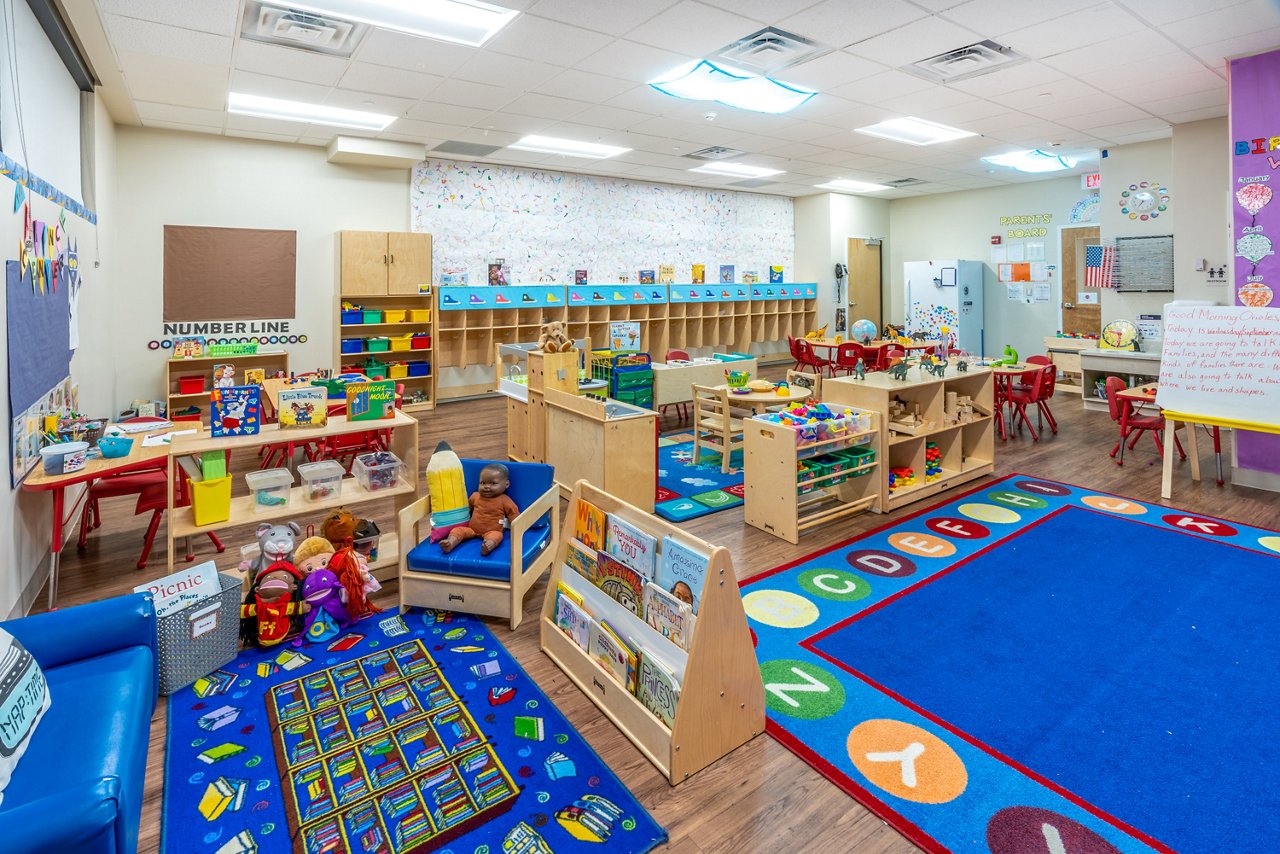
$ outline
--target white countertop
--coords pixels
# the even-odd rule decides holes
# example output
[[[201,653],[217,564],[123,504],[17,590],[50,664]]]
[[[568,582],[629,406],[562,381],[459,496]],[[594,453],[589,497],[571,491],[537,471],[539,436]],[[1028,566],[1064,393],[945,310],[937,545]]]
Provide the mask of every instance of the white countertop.
[[[1161,357],[1160,353],[1150,353],[1138,351],[1112,350],[1093,348],[1080,351],[1081,356],[1094,356],[1110,358],[1123,358],[1140,359],[1154,361],[1160,361]]]

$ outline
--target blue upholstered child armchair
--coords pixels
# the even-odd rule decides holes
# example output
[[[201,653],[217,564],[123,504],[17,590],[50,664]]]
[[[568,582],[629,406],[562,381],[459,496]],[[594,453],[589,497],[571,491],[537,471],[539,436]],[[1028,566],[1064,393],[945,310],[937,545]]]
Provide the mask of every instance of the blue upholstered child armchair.
[[[133,594],[3,623],[3,627],[23,644],[45,673],[51,701],[6,789],[0,807],[0,849],[9,854],[57,852],[132,854],[137,848],[151,720],[157,701],[157,621],[150,594]]]
[[[541,463],[505,462],[511,476],[507,494],[521,511],[507,532],[501,545],[487,556],[480,554],[481,539],[466,540],[446,555],[438,545],[428,542],[431,508],[428,494],[399,512],[399,523],[401,560],[399,582],[401,604],[508,618],[513,631],[523,619],[523,596],[550,567],[559,534],[559,493],[552,467]],[[496,461],[463,459],[462,463],[467,494],[475,493],[482,468]]]

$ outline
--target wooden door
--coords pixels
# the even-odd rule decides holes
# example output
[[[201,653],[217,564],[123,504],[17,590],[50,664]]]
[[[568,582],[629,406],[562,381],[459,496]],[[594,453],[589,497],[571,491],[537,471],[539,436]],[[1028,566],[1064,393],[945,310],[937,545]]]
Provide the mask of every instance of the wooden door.
[[[1099,244],[1100,232],[1097,226],[1090,227],[1062,228],[1061,233],[1061,258],[1062,262],[1061,299],[1062,332],[1089,335],[1099,335],[1101,330],[1100,294],[1098,288],[1084,288],[1086,246]],[[1094,299],[1092,303],[1081,304],[1081,295],[1086,299]]]
[[[342,231],[340,235],[340,289],[343,296],[387,295],[388,246],[386,232]]]
[[[869,319],[879,327],[882,323],[881,245],[879,241],[873,242],[859,238],[851,238],[847,240],[848,273],[847,286],[848,324],[860,319]]]
[[[387,293],[395,295],[420,295],[419,285],[429,285],[432,281],[432,238],[431,234],[391,232],[386,236],[390,262],[388,268]]]

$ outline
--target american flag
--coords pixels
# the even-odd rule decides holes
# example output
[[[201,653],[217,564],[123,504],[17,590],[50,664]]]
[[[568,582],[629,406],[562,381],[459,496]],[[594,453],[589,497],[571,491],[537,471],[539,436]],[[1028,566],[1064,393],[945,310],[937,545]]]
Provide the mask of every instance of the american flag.
[[[1111,247],[1106,247],[1099,245],[1091,245],[1086,247],[1085,267],[1085,275],[1084,286],[1091,288],[1106,288],[1112,286],[1112,280],[1115,250]]]

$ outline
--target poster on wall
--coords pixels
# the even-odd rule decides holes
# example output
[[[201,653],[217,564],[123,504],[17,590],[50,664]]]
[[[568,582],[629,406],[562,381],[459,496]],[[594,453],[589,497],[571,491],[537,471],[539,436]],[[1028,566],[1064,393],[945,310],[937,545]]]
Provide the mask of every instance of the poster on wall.
[[[1275,289],[1280,278],[1280,261],[1275,254],[1274,241],[1280,238],[1280,203],[1273,202],[1278,162],[1276,117],[1280,115],[1280,89],[1274,83],[1280,76],[1280,50],[1232,60],[1228,64],[1230,95],[1230,120],[1232,148],[1233,214],[1233,236],[1235,251],[1235,304],[1255,308],[1280,306],[1280,300],[1275,299]]]

